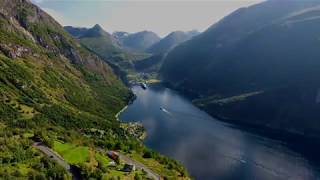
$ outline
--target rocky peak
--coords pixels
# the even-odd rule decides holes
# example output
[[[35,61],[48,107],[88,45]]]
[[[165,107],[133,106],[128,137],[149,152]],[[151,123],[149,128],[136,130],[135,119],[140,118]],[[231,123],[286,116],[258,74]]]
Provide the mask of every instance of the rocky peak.
[[[97,24],[93,26],[92,29],[97,30],[103,30],[103,28],[98,24]]]
[[[82,37],[95,37],[108,36],[112,36],[107,32],[98,24],[96,24],[96,25],[89,29]]]

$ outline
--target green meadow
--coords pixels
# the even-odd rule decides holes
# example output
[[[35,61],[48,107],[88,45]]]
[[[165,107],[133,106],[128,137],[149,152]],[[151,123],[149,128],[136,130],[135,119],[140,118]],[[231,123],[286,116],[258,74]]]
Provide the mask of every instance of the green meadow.
[[[72,164],[76,164],[83,163],[87,161],[89,157],[89,148],[87,147],[81,146],[77,146],[69,143],[65,143],[58,141],[56,141],[55,140],[53,149],[61,155],[68,163]]]

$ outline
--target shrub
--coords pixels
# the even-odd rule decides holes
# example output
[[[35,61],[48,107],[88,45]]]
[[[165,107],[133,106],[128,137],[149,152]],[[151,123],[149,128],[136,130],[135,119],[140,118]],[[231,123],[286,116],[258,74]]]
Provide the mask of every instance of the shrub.
[[[137,173],[135,173],[134,180],[142,180],[142,177]]]
[[[153,154],[150,150],[146,150],[143,155],[143,158],[153,158]]]

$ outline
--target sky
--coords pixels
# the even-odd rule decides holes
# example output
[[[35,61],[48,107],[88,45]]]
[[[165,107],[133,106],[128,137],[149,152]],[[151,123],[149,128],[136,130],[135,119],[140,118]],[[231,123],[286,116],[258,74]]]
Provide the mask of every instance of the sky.
[[[115,31],[136,32],[146,30],[152,31],[163,37],[173,31],[179,30],[186,31],[194,30],[203,31],[233,11],[241,7],[246,7],[262,1],[263,0],[207,0],[205,1],[197,0],[126,0],[47,0],[31,0],[56,19],[60,24],[65,26],[68,25],[79,27],[91,27],[96,24],[100,24],[105,30],[111,33]]]

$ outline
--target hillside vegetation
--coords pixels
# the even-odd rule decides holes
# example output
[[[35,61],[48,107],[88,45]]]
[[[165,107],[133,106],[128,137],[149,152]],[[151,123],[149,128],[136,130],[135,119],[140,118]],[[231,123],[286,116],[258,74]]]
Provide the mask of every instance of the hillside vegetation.
[[[108,167],[99,164],[99,160],[107,157],[95,156],[100,149],[108,150],[112,149],[128,153],[132,151],[137,152],[142,156],[147,149],[137,140],[120,127],[120,122],[116,120],[115,116],[127,103],[133,94],[123,84],[104,61],[84,48],[59,25],[54,19],[37,7],[26,0],[0,0],[0,126],[1,132],[0,141],[1,145],[0,162],[0,179],[70,179],[70,175],[60,166],[32,147],[33,140],[41,141],[47,146],[57,150],[73,165],[77,166],[85,178],[103,179],[102,177],[113,177]],[[161,175],[173,178],[186,174],[184,168],[178,163],[170,159],[161,162],[159,166],[166,168],[171,164],[171,175],[165,174]],[[61,145],[56,142],[69,145],[75,150],[66,152],[61,150]],[[154,159],[165,158],[155,152]],[[75,155],[84,157],[79,159],[75,159]]]

